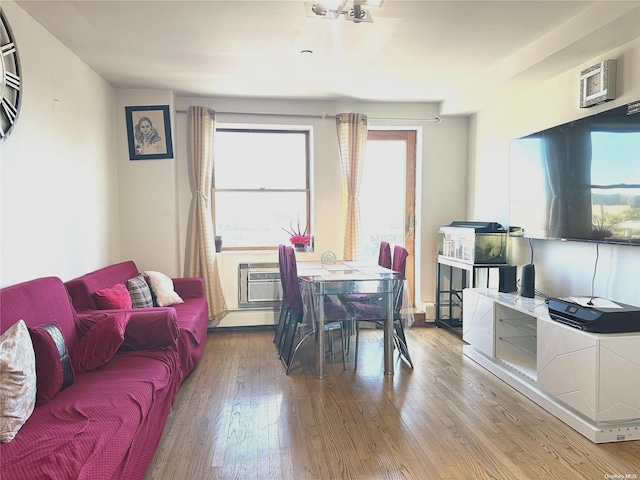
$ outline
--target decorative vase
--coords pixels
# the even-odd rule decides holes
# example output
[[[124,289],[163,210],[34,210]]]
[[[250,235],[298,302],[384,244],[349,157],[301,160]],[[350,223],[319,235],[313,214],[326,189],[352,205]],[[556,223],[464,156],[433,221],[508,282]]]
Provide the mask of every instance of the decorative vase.
[[[294,250],[300,252],[305,252],[306,250],[306,244],[296,243],[294,245]]]

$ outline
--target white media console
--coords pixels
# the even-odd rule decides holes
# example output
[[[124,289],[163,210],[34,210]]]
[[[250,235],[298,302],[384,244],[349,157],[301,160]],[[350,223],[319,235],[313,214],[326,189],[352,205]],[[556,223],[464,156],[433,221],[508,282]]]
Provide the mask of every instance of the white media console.
[[[481,288],[470,288],[463,291],[463,340],[469,344],[463,347],[464,354],[475,361],[580,433],[595,443],[640,440],[640,333],[602,334],[590,333],[556,322],[549,317],[545,301],[541,298],[524,298],[517,295]]]

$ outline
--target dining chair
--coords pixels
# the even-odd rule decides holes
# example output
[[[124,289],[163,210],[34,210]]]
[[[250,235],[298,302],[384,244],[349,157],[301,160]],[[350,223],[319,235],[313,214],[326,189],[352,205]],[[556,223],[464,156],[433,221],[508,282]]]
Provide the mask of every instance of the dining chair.
[[[405,277],[406,267],[406,261],[409,254],[407,250],[404,247],[396,245],[393,251],[393,259],[391,268],[402,276]]]
[[[359,341],[359,331],[361,322],[372,324],[377,328],[383,329],[386,318],[386,313],[382,296],[373,294],[342,296],[341,300],[346,308],[355,327],[355,345],[354,368],[357,368]],[[394,329],[394,345],[413,369],[413,363],[409,352],[402,322],[402,307],[404,291],[406,280],[404,280],[402,285],[395,294],[393,311]],[[395,246],[393,252],[393,260],[390,264],[391,268],[402,277],[405,276],[408,251],[400,246]]]
[[[402,286],[399,290],[396,300],[396,308],[394,308],[394,342],[400,353],[408,362],[413,369],[413,363],[409,353],[403,325],[401,311],[403,299],[404,289],[408,287],[406,277]],[[409,255],[408,251],[404,247],[398,246],[394,246],[392,269],[405,277],[407,259]]]
[[[314,334],[315,326],[303,334],[296,344],[296,339],[303,324],[304,314],[304,304],[298,281],[296,257],[293,248],[285,247],[285,265],[284,298],[289,312],[284,324],[284,337],[280,354],[288,375],[296,353],[300,347],[308,337]],[[349,317],[346,308],[323,295],[325,318],[325,331],[329,336],[330,351],[333,355],[333,331],[339,330],[341,343],[343,368],[346,369],[345,354],[345,344],[343,330],[343,324]]]
[[[293,340],[297,331],[295,324],[302,319],[303,311],[303,307],[302,300],[295,294],[296,288],[299,294],[299,288],[297,284],[297,278],[292,282],[290,277],[292,273],[289,267],[290,253],[294,249],[289,246],[281,246],[282,250],[282,266],[281,281],[283,292],[283,309],[284,313],[282,317],[282,330],[278,344],[278,352],[279,356],[287,367],[291,353]],[[294,328],[293,337],[288,337],[289,331],[292,327]],[[297,267],[295,272],[297,275]]]
[[[285,331],[285,323],[288,317],[289,309],[284,296],[285,289],[286,261],[286,245],[280,244],[278,248],[278,260],[280,280],[282,292],[282,300],[280,313],[275,335],[273,341],[279,351],[280,351],[282,343],[284,331]]]
[[[390,243],[381,240],[379,248],[378,265],[390,269],[392,268],[392,261]],[[372,303],[377,301],[379,297],[375,294],[367,293],[355,293],[351,294],[344,294],[340,296],[341,302],[370,302]]]
[[[369,293],[356,293],[352,294],[345,294],[340,296],[340,300],[344,305],[351,304],[355,309],[362,308],[370,309],[370,305],[375,305],[382,298],[377,295]],[[392,266],[391,248],[389,243],[385,241],[381,241],[379,246],[378,265],[390,269]],[[347,352],[350,352],[350,340],[354,329],[357,330],[357,319],[350,316],[350,320],[347,324]],[[371,315],[365,315],[364,318],[370,318]],[[356,355],[357,353],[357,346],[356,348]]]
[[[390,244],[385,241],[381,241],[380,243],[378,261],[378,265],[387,268],[392,268],[392,261]]]

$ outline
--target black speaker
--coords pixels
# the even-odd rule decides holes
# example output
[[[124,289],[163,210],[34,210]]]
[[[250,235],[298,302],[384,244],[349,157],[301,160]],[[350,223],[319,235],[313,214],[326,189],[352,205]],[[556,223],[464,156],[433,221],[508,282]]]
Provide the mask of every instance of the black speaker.
[[[520,295],[523,297],[533,298],[535,294],[535,268],[533,264],[529,264],[522,267],[521,272]]]
[[[517,291],[516,282],[517,268],[518,267],[514,266],[499,267],[499,282],[498,291],[506,293],[515,292]]]

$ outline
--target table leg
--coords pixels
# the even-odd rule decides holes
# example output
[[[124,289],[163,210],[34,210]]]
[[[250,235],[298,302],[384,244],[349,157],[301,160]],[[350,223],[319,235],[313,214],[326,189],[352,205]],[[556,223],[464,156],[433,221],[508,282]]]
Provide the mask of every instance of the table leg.
[[[316,308],[313,310],[317,311],[317,316],[314,320],[315,324],[315,344],[316,348],[315,357],[315,362],[316,378],[321,379],[325,378],[325,338],[324,325],[325,321],[324,300],[324,295],[320,294],[315,296],[316,304]]]
[[[386,305],[386,320],[384,326],[384,371],[385,375],[394,375],[393,352],[393,303],[394,293],[393,288],[386,288],[387,291],[385,295]]]

